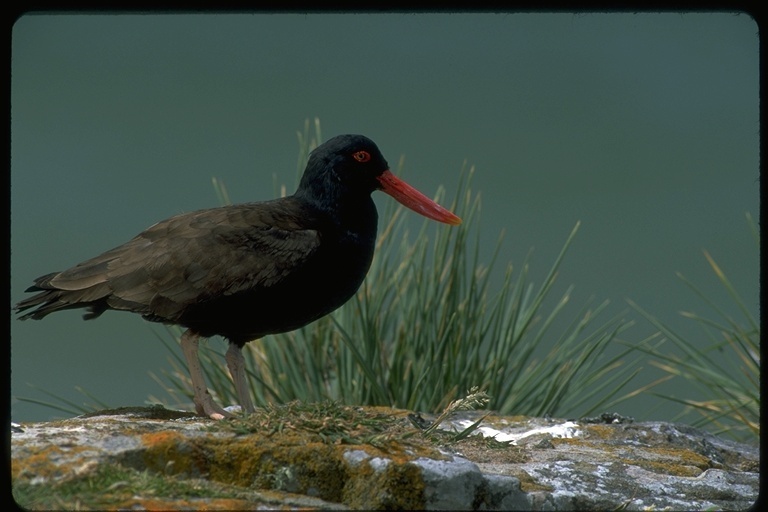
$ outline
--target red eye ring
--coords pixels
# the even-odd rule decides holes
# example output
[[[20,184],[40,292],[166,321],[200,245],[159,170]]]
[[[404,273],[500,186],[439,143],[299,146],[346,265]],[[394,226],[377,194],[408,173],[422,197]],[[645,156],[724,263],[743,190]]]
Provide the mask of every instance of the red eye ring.
[[[359,151],[352,154],[353,158],[359,162],[364,163],[362,162],[367,162],[371,159],[371,155],[366,151]]]

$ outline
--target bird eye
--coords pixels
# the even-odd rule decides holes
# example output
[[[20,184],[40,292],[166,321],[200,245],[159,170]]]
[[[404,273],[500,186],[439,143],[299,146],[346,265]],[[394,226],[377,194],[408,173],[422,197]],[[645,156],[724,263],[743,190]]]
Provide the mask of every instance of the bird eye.
[[[354,159],[358,161],[359,162],[368,162],[371,158],[370,154],[366,151],[358,151],[352,155]]]

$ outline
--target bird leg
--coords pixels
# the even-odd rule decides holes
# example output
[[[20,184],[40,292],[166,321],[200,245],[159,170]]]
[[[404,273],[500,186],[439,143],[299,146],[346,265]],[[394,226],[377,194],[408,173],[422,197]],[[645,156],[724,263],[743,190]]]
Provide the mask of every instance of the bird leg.
[[[237,392],[240,404],[246,414],[254,413],[255,409],[251,399],[245,369],[245,362],[241,347],[231,342],[225,356],[226,361]]]
[[[180,342],[181,347],[187,361],[193,386],[194,395],[193,399],[197,413],[202,416],[206,416],[217,420],[233,416],[215,403],[208,391],[198,356],[198,349],[199,335],[188,329],[182,335]]]

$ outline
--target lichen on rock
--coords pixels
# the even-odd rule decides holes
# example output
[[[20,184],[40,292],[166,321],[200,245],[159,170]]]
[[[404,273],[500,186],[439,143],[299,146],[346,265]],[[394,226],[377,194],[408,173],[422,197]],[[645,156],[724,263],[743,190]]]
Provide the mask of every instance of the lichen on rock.
[[[313,404],[293,403],[260,410],[251,417],[217,422],[157,407],[123,408],[55,422],[23,424],[11,434],[13,494],[18,504],[27,509],[75,508],[86,509],[133,508],[251,510],[260,508],[355,509],[629,509],[736,509],[749,507],[758,497],[758,448],[727,441],[687,426],[656,422],[618,422],[606,424],[537,418],[486,416],[476,434],[456,442],[456,433],[477,419],[470,413],[453,417],[429,436],[406,419],[409,412],[378,407],[350,407],[333,403]]]

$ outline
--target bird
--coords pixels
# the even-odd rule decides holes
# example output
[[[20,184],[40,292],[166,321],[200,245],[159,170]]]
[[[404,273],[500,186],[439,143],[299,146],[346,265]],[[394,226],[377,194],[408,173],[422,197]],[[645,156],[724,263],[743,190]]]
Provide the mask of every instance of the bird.
[[[209,393],[198,356],[198,341],[218,334],[230,342],[224,356],[242,409],[247,415],[255,410],[249,391],[242,348],[251,341],[267,335],[295,330],[337,309],[356,293],[371,266],[377,234],[378,215],[371,193],[382,190],[408,208],[432,220],[458,226],[462,220],[395,175],[376,144],[364,135],[346,134],[331,138],[311,151],[295,194],[272,200],[236,204],[186,212],[156,223],[125,243],[63,271],[42,275],[25,292],[37,292],[13,306],[21,320],[42,318],[61,309],[85,308],[84,320],[93,320],[109,309],[140,314],[145,320],[183,327],[180,345],[190,371],[196,414],[218,420],[235,416],[217,404]]]

